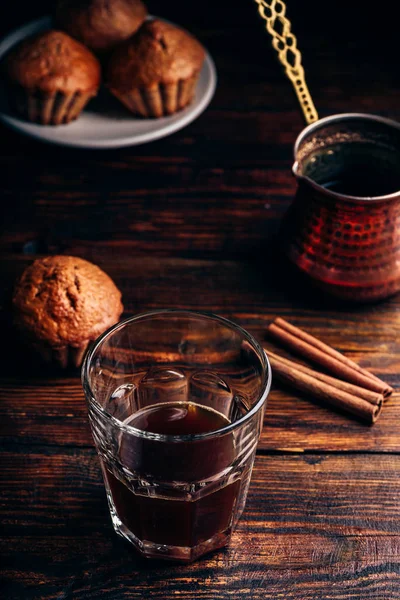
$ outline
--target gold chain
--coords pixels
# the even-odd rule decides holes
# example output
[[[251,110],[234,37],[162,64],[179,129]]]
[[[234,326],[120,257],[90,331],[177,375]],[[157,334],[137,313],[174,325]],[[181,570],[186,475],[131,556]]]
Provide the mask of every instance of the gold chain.
[[[303,67],[301,63],[301,54],[297,47],[297,41],[295,36],[291,32],[291,24],[285,15],[286,11],[286,6],[283,0],[255,0],[258,5],[258,11],[261,16],[266,22],[266,29],[272,37],[272,45],[277,52],[279,60],[284,67],[288,78],[291,80],[303,112],[305,119],[308,124],[318,120],[318,115],[313,102],[305,80],[305,76]]]

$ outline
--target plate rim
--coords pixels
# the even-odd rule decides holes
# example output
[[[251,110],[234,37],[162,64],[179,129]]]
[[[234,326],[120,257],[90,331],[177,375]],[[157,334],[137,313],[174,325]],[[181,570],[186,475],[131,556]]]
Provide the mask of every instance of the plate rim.
[[[179,119],[171,123],[166,123],[157,130],[113,139],[87,140],[83,139],[66,139],[58,138],[47,137],[43,132],[47,131],[53,133],[56,129],[29,122],[0,111],[0,120],[7,126],[21,134],[41,141],[45,143],[67,147],[90,149],[108,149],[139,145],[152,142],[168,136],[182,129],[199,117],[209,104],[215,93],[217,82],[217,76],[215,64],[207,49],[202,69],[207,69],[209,80],[206,91],[197,103]],[[41,29],[52,26],[52,17],[47,15],[42,17],[35,19],[16,28],[3,37],[0,41],[0,59],[19,41]],[[44,130],[30,131],[25,129],[24,125],[35,125]],[[149,15],[149,17],[171,22],[161,17]],[[17,34],[19,39],[15,42],[14,38]],[[180,113],[176,113],[170,117],[173,117]],[[69,125],[62,125],[61,129]]]

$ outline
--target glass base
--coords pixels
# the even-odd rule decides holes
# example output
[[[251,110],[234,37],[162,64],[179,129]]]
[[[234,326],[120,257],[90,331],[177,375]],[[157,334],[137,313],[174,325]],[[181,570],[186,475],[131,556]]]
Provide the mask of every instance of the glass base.
[[[188,563],[193,561],[205,554],[223,547],[229,543],[231,535],[231,528],[223,532],[220,532],[208,540],[205,541],[196,546],[192,547],[173,546],[160,544],[145,540],[140,540],[125,527],[118,518],[112,518],[114,528],[117,534],[129,541],[142,556],[148,558],[183,562]]]
[[[128,540],[143,557],[185,562],[190,562],[209,552],[222,548],[229,543],[232,531],[243,509],[242,502],[236,502],[242,482],[239,478],[202,497],[198,491],[192,494],[174,489],[175,497],[171,498],[160,495],[161,485],[157,489],[158,495],[143,495],[134,493],[118,478],[110,472],[102,462],[102,466],[111,518],[116,533]],[[193,496],[198,498],[189,500]],[[166,491],[171,493],[171,488]],[[218,487],[221,481],[217,481]]]

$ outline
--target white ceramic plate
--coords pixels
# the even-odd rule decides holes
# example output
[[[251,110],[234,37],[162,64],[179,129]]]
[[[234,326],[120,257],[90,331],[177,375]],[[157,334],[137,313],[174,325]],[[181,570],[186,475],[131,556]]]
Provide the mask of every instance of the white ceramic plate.
[[[169,135],[181,129],[199,116],[206,108],[213,96],[216,85],[216,70],[211,56],[207,53],[199,79],[194,100],[190,106],[174,115],[157,119],[144,119],[136,118],[105,90],[101,89],[99,95],[91,101],[77,120],[67,125],[45,126],[32,123],[19,118],[8,105],[4,88],[0,89],[0,118],[4,123],[26,135],[48,142],[66,146],[89,148],[113,148],[146,143]],[[4,38],[0,44],[0,60],[11,47],[29,35],[51,28],[52,22],[50,17],[44,17],[17,29]]]

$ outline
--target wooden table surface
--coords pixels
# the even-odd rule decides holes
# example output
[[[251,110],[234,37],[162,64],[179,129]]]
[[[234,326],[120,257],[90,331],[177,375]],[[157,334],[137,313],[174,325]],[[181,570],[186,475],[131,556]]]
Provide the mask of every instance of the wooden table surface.
[[[0,597],[7,599],[83,600],[132,598],[210,600],[245,598],[257,600],[391,600],[400,598],[400,396],[395,394],[373,428],[277,385],[270,394],[246,509],[229,547],[187,566],[143,561],[112,530],[98,461],[88,427],[86,408],[78,373],[58,373],[30,365],[14,338],[10,320],[9,299],[16,275],[39,254],[72,253],[96,262],[112,276],[123,293],[126,316],[151,308],[174,307],[208,310],[235,320],[263,342],[269,321],[279,314],[323,339],[400,388],[400,296],[369,307],[340,306],[303,285],[287,268],[276,249],[279,221],[293,198],[295,183],[291,174],[292,144],[304,125],[293,94],[274,56],[253,2],[206,1],[195,4],[179,0],[169,3],[149,2],[151,12],[170,18],[196,33],[214,56],[219,76],[218,90],[208,110],[190,126],[166,139],[143,146],[109,151],[86,151],[47,146],[1,128],[0,162],[3,197],[1,205],[1,316],[3,349],[0,367],[1,490]],[[321,116],[342,111],[373,112],[400,120],[400,82],[395,18],[388,9],[383,17],[366,3],[320,2],[292,3],[288,10],[303,53],[310,87]],[[22,11],[6,2],[0,10],[1,33],[47,11],[52,2],[39,1]]]

